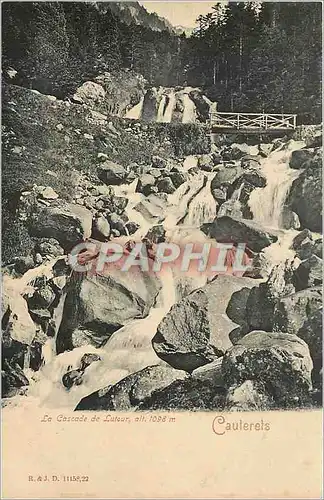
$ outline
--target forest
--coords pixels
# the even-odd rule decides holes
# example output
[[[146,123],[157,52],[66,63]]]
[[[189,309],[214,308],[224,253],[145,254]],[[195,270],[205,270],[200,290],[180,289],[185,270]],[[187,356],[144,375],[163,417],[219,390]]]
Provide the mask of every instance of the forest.
[[[288,112],[297,113],[302,123],[317,123],[321,121],[321,2],[241,2],[217,3],[207,15],[201,15],[191,36],[176,33],[169,25],[150,15],[150,23],[143,15],[143,8],[136,2],[129,3],[141,9],[142,23],[132,22],[131,14],[120,7],[120,3],[46,2],[4,2],[2,6],[3,54],[2,63],[3,69],[12,67],[18,72],[14,83],[62,98],[71,94],[81,83],[103,73],[127,68],[143,75],[150,86],[197,86],[202,88],[208,97],[218,103],[218,109],[222,111],[243,111]]]

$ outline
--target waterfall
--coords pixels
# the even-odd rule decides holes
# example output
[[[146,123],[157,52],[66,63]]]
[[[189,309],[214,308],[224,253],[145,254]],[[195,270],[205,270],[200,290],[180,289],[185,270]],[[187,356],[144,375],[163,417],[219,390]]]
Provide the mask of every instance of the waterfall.
[[[204,175],[200,172],[191,176],[190,176],[189,180],[182,184],[173,194],[169,195],[168,200],[168,212],[163,224],[165,228],[169,230],[174,228],[186,215],[191,202],[193,201],[202,188],[204,183]]]
[[[282,224],[282,218],[283,210],[288,193],[293,181],[299,176],[300,171],[289,168],[289,161],[292,151],[297,150],[305,146],[305,143],[301,141],[297,142],[292,140],[286,146],[271,153],[268,158],[264,159],[261,166],[261,171],[266,177],[267,183],[264,188],[255,188],[250,195],[249,204],[255,220],[267,227],[280,228]]]
[[[151,309],[147,317],[143,319],[136,319],[118,330],[112,335],[104,347],[97,348],[89,344],[55,356],[55,339],[49,339],[43,349],[43,365],[40,370],[29,376],[30,384],[28,391],[28,398],[20,398],[19,402],[21,406],[28,399],[28,404],[46,408],[60,408],[73,409],[82,398],[106,386],[115,384],[128,375],[151,365],[164,364],[153,350],[151,342],[161,321],[178,298],[179,288],[187,288],[194,289],[204,285],[207,279],[207,275],[200,273],[189,276],[178,275],[176,284],[174,274],[178,271],[167,266],[159,274],[162,286],[156,301],[156,305]],[[177,226],[178,218],[172,214],[181,212],[185,214],[189,207],[189,218],[192,224],[198,226],[202,223],[214,219],[216,203],[210,192],[210,186],[211,178],[206,181],[205,175],[200,172],[191,176],[189,180],[181,185],[168,199],[167,218],[169,222],[171,241],[179,243],[189,241],[202,242],[206,241],[206,236],[197,228],[196,232],[185,226]],[[85,371],[80,385],[74,385],[69,391],[62,385],[62,378],[64,374],[71,370],[79,368],[82,356],[87,353],[94,353],[100,356],[100,361],[93,362]],[[136,184],[114,187],[115,194],[121,195],[126,193],[130,200],[126,212],[141,225],[139,230],[141,234],[148,231],[149,224],[142,215],[135,211],[133,207],[139,196],[144,196],[135,192]]]
[[[29,384],[28,391],[28,398],[19,396],[19,405],[33,405],[39,407],[73,409],[82,398],[109,385],[115,384],[128,375],[151,365],[163,364],[154,351],[151,343],[160,322],[174,304],[180,297],[201,286],[210,278],[208,274],[192,271],[188,274],[181,273],[177,268],[166,267],[158,274],[162,285],[154,307],[150,310],[147,317],[133,320],[115,332],[103,347],[97,348],[89,344],[55,355],[55,339],[49,338],[43,348],[43,365],[38,372],[28,371]],[[202,223],[212,222],[216,216],[217,204],[211,193],[211,181],[215,174],[198,171],[189,173],[190,169],[197,165],[197,158],[192,156],[185,158],[180,170],[186,174],[188,180],[181,185],[174,193],[168,196],[165,217],[163,224],[166,231],[166,240],[182,246],[186,243],[202,244],[209,239],[200,229]],[[264,254],[273,264],[283,261],[291,252],[290,247],[294,232],[279,230],[281,214],[290,185],[300,172],[289,168],[289,158],[292,151],[305,145],[291,141],[288,147],[276,150],[262,162],[261,169],[267,180],[267,187],[253,190],[250,199],[250,206],[257,220],[263,224],[277,228],[279,236],[278,241],[264,250]],[[113,187],[114,195],[128,197],[126,213],[130,220],[138,223],[140,227],[134,235],[121,237],[117,240],[142,239],[153,223],[146,220],[146,216],[135,210],[135,205],[145,198],[142,194],[136,192],[137,180],[129,184]],[[62,378],[68,371],[79,368],[82,356],[87,353],[94,353],[100,356],[100,361],[95,361],[84,371],[82,383],[67,390],[62,383]],[[22,279],[12,280],[21,294],[34,277],[44,273],[51,274],[51,269],[45,265],[27,272]],[[242,186],[233,193],[232,201],[238,202],[242,189]],[[59,320],[64,299],[54,313]]]
[[[176,95],[174,90],[170,90],[172,91],[168,94],[169,100],[169,101],[165,110],[162,121],[165,123],[170,123],[172,119],[172,116],[176,101]]]
[[[64,407],[72,410],[83,397],[106,386],[115,384],[126,376],[148,366],[163,363],[152,348],[151,341],[156,332],[158,324],[176,301],[176,289],[172,269],[166,268],[159,275],[162,286],[157,301],[157,306],[152,308],[148,316],[143,319],[134,320],[114,333],[104,347],[96,348],[91,345],[82,346],[52,357],[50,340],[46,346],[45,362],[43,367],[33,375],[28,392],[29,400],[39,407],[52,408]],[[94,353],[100,356],[100,361],[93,362],[84,372],[82,384],[73,386],[68,392],[62,384],[62,377],[67,371],[79,368],[81,357],[87,353]],[[24,401],[20,397],[20,402]]]
[[[144,96],[143,96],[138,104],[137,104],[125,113],[125,118],[136,120],[139,120],[141,117],[144,99]]]
[[[188,94],[184,93],[182,97],[183,101],[184,108],[182,120],[182,123],[194,123],[196,120],[196,107],[194,103],[191,99]]]
[[[188,215],[186,219],[186,223],[195,227],[200,227],[204,223],[208,223],[213,222],[216,216],[217,212],[217,204],[211,192],[211,184],[212,178],[209,178],[205,186],[197,195],[191,202],[189,205]]]
[[[195,87],[172,88],[164,87],[160,87],[157,89],[154,87],[148,89],[144,97],[141,98],[140,102],[126,112],[124,118],[135,120],[144,119],[147,121],[155,121],[161,123],[171,123],[173,114],[177,99],[182,100],[183,106],[182,123],[195,123],[197,119],[196,105],[189,95],[190,92],[194,91],[199,92],[200,98],[203,101],[210,107],[212,103],[206,96],[202,95],[199,89]]]
[[[164,114],[166,102],[166,96],[164,95],[163,94],[159,105],[157,116],[157,122],[163,122],[164,120]]]
[[[113,187],[115,195],[125,197],[128,199],[128,203],[125,209],[125,212],[129,220],[139,225],[139,229],[130,237],[135,241],[139,241],[146,235],[152,224],[145,219],[141,213],[134,209],[135,206],[142,201],[143,198],[145,198],[143,194],[136,192],[137,182],[138,184],[138,179],[135,179],[131,184],[127,184]],[[115,239],[121,242],[129,240],[129,236],[122,236]]]
[[[194,155],[190,155],[185,158],[183,164],[183,170],[186,172],[193,168],[197,167],[198,163],[198,158],[195,156]]]

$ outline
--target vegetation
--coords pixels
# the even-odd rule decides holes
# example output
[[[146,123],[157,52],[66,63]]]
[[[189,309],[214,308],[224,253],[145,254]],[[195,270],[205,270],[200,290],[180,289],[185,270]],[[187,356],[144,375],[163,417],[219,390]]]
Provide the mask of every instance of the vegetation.
[[[14,83],[36,89],[44,93],[63,97],[74,91],[81,83],[107,71],[112,71],[126,67],[161,85],[175,83],[172,76],[178,48],[178,38],[174,32],[168,30],[166,25],[160,23],[160,28],[165,27],[164,31],[154,31],[149,27],[135,23],[130,23],[130,12],[122,8],[122,3],[51,2],[7,2],[2,5],[3,67],[12,66],[19,72]],[[152,26],[151,16],[148,25]]]
[[[118,117],[111,117],[107,120],[99,120],[90,108],[62,101],[53,101],[42,95],[20,87],[11,85],[4,85],[2,99],[3,137],[2,160],[2,181],[3,211],[2,216],[3,240],[12,241],[11,231],[13,227],[17,228],[14,221],[19,200],[22,192],[31,188],[33,184],[50,186],[64,199],[69,201],[73,195],[83,173],[92,178],[95,184],[99,182],[96,175],[98,164],[98,154],[103,153],[111,160],[126,166],[133,164],[150,164],[153,155],[168,158],[208,152],[210,147],[208,135],[203,125],[190,124],[186,125],[157,123],[142,124],[136,121],[132,122]]]
[[[283,112],[293,112],[298,114],[302,123],[320,122],[321,118],[321,2],[242,2],[216,3],[210,13],[197,19],[198,25],[192,36],[188,38],[183,34],[178,36],[166,21],[153,14],[149,14],[136,2],[107,2],[103,3],[67,2],[6,2],[2,4],[3,34],[3,67],[11,66],[19,72],[14,83],[61,97],[71,94],[80,84],[101,74],[127,68],[144,76],[150,85],[190,85],[202,87],[210,98],[218,102],[220,110]]]
[[[210,13],[198,19],[198,27],[193,35],[187,42],[183,52],[183,64],[186,74],[186,79],[189,84],[203,86],[211,99],[218,102],[220,110],[226,111],[235,110],[242,111],[289,112],[298,113],[301,124],[321,121],[321,2],[247,2],[241,3],[231,2],[226,5],[220,3],[216,4]]]

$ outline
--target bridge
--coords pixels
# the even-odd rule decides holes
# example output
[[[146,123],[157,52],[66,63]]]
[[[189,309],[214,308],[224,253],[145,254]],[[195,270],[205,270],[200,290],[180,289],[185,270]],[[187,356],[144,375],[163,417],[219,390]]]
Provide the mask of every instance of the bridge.
[[[213,133],[217,132],[232,133],[239,131],[243,133],[271,133],[292,131],[296,129],[296,124],[297,114],[276,114],[254,113],[217,112],[213,110],[210,114],[210,125]]]

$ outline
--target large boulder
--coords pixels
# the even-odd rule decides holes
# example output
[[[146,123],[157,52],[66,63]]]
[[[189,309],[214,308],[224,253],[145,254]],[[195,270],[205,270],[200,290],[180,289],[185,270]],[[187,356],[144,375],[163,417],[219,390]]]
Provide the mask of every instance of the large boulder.
[[[265,230],[262,226],[253,221],[226,216],[222,216],[214,220],[214,223],[207,223],[202,225],[201,230],[210,237],[215,239],[218,243],[240,243],[245,242],[249,249],[256,252],[260,252],[264,248],[270,245],[278,239],[277,235],[269,230]]]
[[[260,166],[261,160],[260,156],[256,155],[246,155],[241,158],[241,167],[244,169],[255,168],[259,168]]]
[[[105,410],[103,411],[112,410],[121,411],[134,410],[142,403],[152,396],[155,392],[165,388],[177,380],[184,380],[188,375],[182,371],[175,370],[168,366],[158,365],[147,367],[140,371],[132,374],[123,379],[115,385],[106,387],[87,396],[80,401],[75,410],[90,410],[94,411]]]
[[[319,285],[321,285],[322,281],[323,269],[323,263],[322,259],[318,257],[315,254],[302,261],[298,267],[295,272],[295,282],[296,290],[303,290],[303,289]]]
[[[215,188],[211,190],[212,195],[216,201],[218,205],[219,206],[226,201],[227,197],[227,188],[222,187],[220,188]]]
[[[246,287],[246,286],[236,291],[232,294],[227,306],[226,311],[228,318],[239,326],[230,332],[229,337],[232,343],[235,344],[237,340],[250,331],[249,318],[249,310],[247,306],[248,300],[250,296],[251,292],[251,287]],[[251,286],[255,291],[259,288]]]
[[[174,305],[159,325],[156,333],[152,340],[152,344],[155,351],[158,356],[175,368],[191,372],[198,367],[212,361],[222,353],[214,349],[209,343],[210,337],[210,328],[208,318],[208,301],[204,292],[199,290]]]
[[[291,155],[289,163],[290,168],[297,169],[302,169],[306,167],[307,166],[307,162],[313,158],[314,156],[314,149],[310,149],[304,148],[302,149],[296,150],[291,153]]]
[[[2,324],[3,334],[2,341],[7,343],[9,347],[12,341],[16,341],[22,344],[30,345],[36,334],[36,327],[29,314],[26,300],[19,293],[16,288],[13,280],[9,278],[5,278],[3,283],[2,304]]]
[[[136,192],[142,193],[146,196],[150,194],[155,183],[155,178],[154,176],[147,173],[145,174],[144,174],[139,178],[136,190]]]
[[[211,172],[213,168],[214,164],[213,156],[205,154],[206,155],[198,155],[197,160],[198,158],[198,163],[197,165],[199,169],[204,171]]]
[[[245,285],[253,287],[253,279],[236,277],[228,275],[220,275],[213,281],[196,291],[190,294],[174,305],[158,326],[157,332],[152,341],[153,347],[158,356],[175,368],[191,372],[200,366],[211,362],[224,353],[232,344],[229,338],[229,334],[235,325],[226,317],[225,312],[231,295]]]
[[[158,179],[157,186],[158,192],[160,192],[168,194],[172,194],[176,189],[176,188],[172,181],[171,177],[165,177],[159,180]]]
[[[69,250],[79,242],[90,237],[92,228],[92,213],[87,209],[79,205],[61,201],[55,202],[49,206],[38,209],[34,216],[30,221],[29,227],[31,235],[39,237],[44,237],[56,239],[64,250]]]
[[[160,288],[160,281],[155,275],[143,272],[137,267],[133,267],[131,272],[126,272],[111,265],[102,273],[98,275],[74,273],[67,287],[67,293],[64,305],[62,319],[57,337],[57,353],[72,349],[80,344],[85,336],[90,343],[97,347],[105,343],[114,332],[134,319],[146,317],[154,302]]]
[[[229,150],[231,157],[232,160],[237,160],[247,155],[257,155],[258,153],[258,147],[256,146],[250,146],[245,143],[240,144],[238,143],[234,143],[230,146]]]
[[[163,221],[165,217],[166,203],[165,199],[161,197],[154,194],[150,194],[147,198],[144,199],[133,208],[140,213],[146,220],[152,223],[156,223],[157,224]]]
[[[91,81],[87,81],[82,84],[76,91],[73,97],[74,101],[81,104],[99,104],[105,99],[106,93],[103,87],[97,83]]]
[[[243,170],[241,167],[233,165],[235,166],[222,167],[218,170],[216,174],[211,183],[211,188],[212,192],[219,188],[225,188],[230,186],[243,174]]]
[[[182,173],[174,169],[173,170],[175,171],[171,171],[170,176],[171,179],[173,184],[176,188],[180,187],[187,179],[185,175]]]
[[[310,229],[311,231],[322,232],[322,157],[319,151],[317,151],[315,156],[305,164],[308,166],[292,184],[288,198],[288,202],[291,208],[298,216],[302,227]]]
[[[246,170],[234,181],[233,186],[233,190],[237,189],[242,183],[247,183],[253,186],[254,188],[257,187],[262,188],[260,187],[265,187],[267,182],[265,175],[258,169],[252,168],[250,168]]]
[[[2,361],[1,379],[2,379],[2,398],[11,397],[20,393],[20,389],[30,383],[23,371],[32,344],[36,334],[36,327],[28,313],[27,303],[19,293],[11,279],[5,277],[4,282],[4,290],[2,296],[2,343],[1,347]]]
[[[98,166],[97,172],[98,178],[103,182],[108,185],[119,185],[126,182],[127,174],[127,170],[121,165],[117,163],[108,160]]]
[[[301,327],[297,332],[298,337],[304,340],[309,347],[314,366],[313,381],[316,381],[317,383],[321,383],[322,379],[319,374],[322,367],[322,356],[323,350],[322,331],[322,318],[323,312],[322,308],[316,310],[316,311],[309,315]]]
[[[216,387],[224,387],[224,383],[222,371],[222,363],[223,357],[221,357],[216,359],[212,362],[205,365],[199,367],[192,372],[191,377],[193,379],[197,379],[197,380],[210,382]]]
[[[322,291],[321,287],[315,287],[293,293],[281,298],[276,305],[274,312],[274,328],[292,334],[298,334],[298,332],[306,320],[319,309],[322,307]]]
[[[225,411],[265,411],[271,409],[274,405],[273,397],[267,393],[263,383],[261,381],[247,380],[240,385],[234,385],[228,389],[225,404]]]
[[[155,121],[157,117],[158,107],[157,94],[156,89],[152,88],[153,89],[148,89],[144,97],[141,119],[148,122]]]
[[[294,212],[288,207],[284,205],[281,217],[281,226],[282,228],[287,230],[292,229],[300,229],[301,226],[298,215]]]
[[[245,288],[233,294],[226,310],[227,316],[241,327],[236,329],[229,335],[233,343],[234,343],[245,334],[253,330],[264,330],[269,331],[273,329],[274,321],[274,310],[280,298],[295,292],[295,288],[293,282],[295,268],[293,262],[288,261],[275,266],[272,270],[267,281],[259,284],[248,290]]]
[[[139,405],[138,410],[163,410],[171,411],[188,410],[194,411],[211,410],[216,410],[220,411],[224,408],[225,396],[225,392],[223,388],[215,387],[213,383],[207,380],[198,380],[190,378],[182,380],[176,380],[167,387],[153,393],[152,396]]]
[[[281,408],[300,405],[308,401],[310,391],[312,387],[311,376],[313,365],[307,344],[297,336],[284,333],[278,333],[259,331],[253,331],[240,340],[237,344],[227,351],[224,357],[222,367],[225,382],[231,391],[249,379],[256,382],[262,381],[266,387],[266,391],[274,400],[276,405]]]
[[[302,260],[309,258],[313,254],[314,244],[312,234],[309,229],[304,229],[297,234],[294,238],[291,247],[296,253],[297,256]]]

